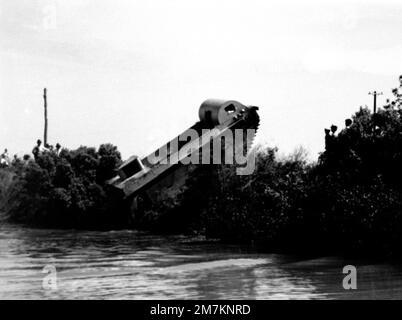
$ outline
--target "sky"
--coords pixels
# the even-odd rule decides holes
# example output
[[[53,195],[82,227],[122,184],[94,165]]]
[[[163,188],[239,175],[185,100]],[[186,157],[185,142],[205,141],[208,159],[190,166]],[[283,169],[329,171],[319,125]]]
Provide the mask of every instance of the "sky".
[[[310,159],[315,160],[324,147],[324,128],[334,124],[342,128],[344,121],[362,106],[372,106],[372,98],[367,92],[374,90],[385,92],[378,100],[380,106],[398,84],[398,77],[402,72],[402,3],[398,1],[321,1],[193,0],[64,0],[0,0],[0,151],[7,147],[11,155],[30,153],[37,139],[43,137],[43,87],[48,89],[49,142],[73,149],[81,145],[96,146],[109,142],[118,146],[124,159],[134,154],[144,156],[198,121],[198,107],[207,98],[233,99],[247,105],[258,105],[261,119],[256,142],[279,148],[281,153],[289,153],[301,145],[308,150]]]

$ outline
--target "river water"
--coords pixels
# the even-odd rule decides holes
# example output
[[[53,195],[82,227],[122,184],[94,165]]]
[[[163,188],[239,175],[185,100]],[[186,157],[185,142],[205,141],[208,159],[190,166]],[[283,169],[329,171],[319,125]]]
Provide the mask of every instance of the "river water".
[[[182,236],[159,236],[133,231],[88,232],[69,230],[45,230],[24,228],[12,226],[1,226],[0,231],[0,299],[380,299],[402,299],[402,266],[383,263],[373,263],[354,260],[346,260],[339,257],[322,257],[310,259],[284,255],[258,253],[247,247],[220,244]],[[352,264],[357,267],[357,290],[344,290],[342,283],[344,276],[342,272],[344,266]]]

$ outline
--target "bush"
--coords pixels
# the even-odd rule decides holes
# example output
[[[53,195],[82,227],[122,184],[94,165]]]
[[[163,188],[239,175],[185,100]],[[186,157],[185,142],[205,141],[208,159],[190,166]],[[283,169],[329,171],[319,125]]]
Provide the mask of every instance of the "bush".
[[[63,149],[58,156],[55,152],[44,152],[34,161],[27,158],[24,165],[13,166],[10,170],[15,176],[12,182],[4,190],[8,191],[7,204],[4,209],[9,220],[13,222],[39,226],[66,228],[82,228],[91,229],[120,227],[124,225],[124,218],[120,202],[107,192],[105,181],[114,175],[114,170],[121,162],[121,156],[116,147],[109,144],[103,144],[96,150],[95,148],[81,147],[75,150]]]

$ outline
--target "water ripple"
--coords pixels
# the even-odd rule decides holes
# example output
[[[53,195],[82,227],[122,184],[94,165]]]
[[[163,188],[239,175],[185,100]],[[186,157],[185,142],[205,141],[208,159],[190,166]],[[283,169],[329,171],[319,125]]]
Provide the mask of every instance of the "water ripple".
[[[163,237],[135,231],[91,232],[82,232],[71,230],[46,230],[23,228],[12,226],[1,226],[0,231],[0,299],[308,299],[337,298],[341,299],[388,298],[402,298],[402,268],[396,265],[364,263],[360,261],[349,261],[335,257],[327,257],[316,259],[300,259],[296,257],[257,253],[246,247],[222,245],[215,242],[204,242],[197,238],[178,236]],[[358,289],[353,292],[344,290],[342,286],[342,267],[347,264],[354,264],[358,266],[359,278]],[[43,269],[46,265],[53,265],[57,272],[57,290],[45,290],[42,286],[44,276]]]

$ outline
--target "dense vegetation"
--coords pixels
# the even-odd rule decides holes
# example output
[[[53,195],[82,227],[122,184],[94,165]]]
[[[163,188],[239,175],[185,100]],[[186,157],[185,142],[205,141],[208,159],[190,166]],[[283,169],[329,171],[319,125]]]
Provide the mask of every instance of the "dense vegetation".
[[[115,146],[108,144],[100,145],[98,151],[94,148],[82,147],[72,151],[64,149],[59,153],[48,151],[40,153],[36,160],[31,160],[26,156],[24,160],[15,159],[10,167],[1,170],[2,188],[0,195],[0,209],[3,213],[3,217],[13,222],[39,226],[69,228],[111,228],[122,227],[125,222],[123,216],[118,214],[120,201],[106,192],[105,181],[114,176],[114,170],[121,161],[121,157]]]
[[[400,90],[394,89],[395,99],[373,114],[366,108],[360,108],[339,132],[335,125],[325,131],[325,149],[316,163],[309,163],[302,148],[286,158],[279,158],[275,148],[259,147],[257,151],[256,170],[252,175],[238,176],[233,166],[199,166],[180,198],[149,209],[143,216],[147,218],[139,227],[166,232],[196,232],[231,242],[253,242],[269,250],[290,250],[302,252],[356,252],[380,255],[399,255],[402,244],[402,104]],[[56,227],[105,228],[127,227],[128,223],[119,199],[115,199],[105,186],[104,181],[114,175],[113,169],[122,161],[119,153],[113,145],[102,145],[98,150],[84,147],[71,151],[63,150],[60,155],[45,152],[36,160],[15,160],[11,168],[0,169],[0,211],[6,212],[6,218],[15,222]]]
[[[325,150],[320,156],[317,163],[308,163],[301,148],[287,158],[278,159],[277,150],[265,147],[258,149],[256,171],[250,176],[237,176],[234,167],[224,166],[214,169],[214,175],[200,175],[196,190],[203,189],[201,202],[199,192],[188,191],[182,202],[196,205],[199,220],[198,224],[207,235],[232,242],[252,242],[257,243],[270,250],[290,250],[304,252],[358,252],[362,254],[389,255],[400,255],[402,243],[402,105],[401,86],[399,90],[393,89],[395,99],[387,104],[375,114],[371,113],[367,107],[362,108],[353,115],[352,119],[346,119],[344,129],[339,132],[335,125],[325,131]],[[188,210],[191,206],[183,206]]]

